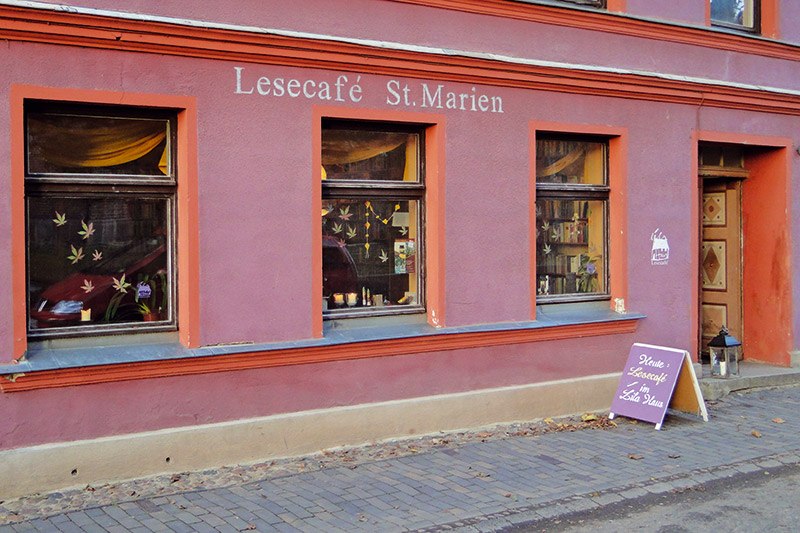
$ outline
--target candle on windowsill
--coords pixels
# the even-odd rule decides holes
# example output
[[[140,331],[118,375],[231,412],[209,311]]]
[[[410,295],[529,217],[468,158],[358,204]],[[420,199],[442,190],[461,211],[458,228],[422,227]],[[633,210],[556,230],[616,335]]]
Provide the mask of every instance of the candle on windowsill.
[[[344,294],[340,293],[333,293],[334,303],[338,306],[340,306],[344,304]]]
[[[91,319],[91,308],[87,309],[82,309],[81,312],[81,321],[90,321]]]

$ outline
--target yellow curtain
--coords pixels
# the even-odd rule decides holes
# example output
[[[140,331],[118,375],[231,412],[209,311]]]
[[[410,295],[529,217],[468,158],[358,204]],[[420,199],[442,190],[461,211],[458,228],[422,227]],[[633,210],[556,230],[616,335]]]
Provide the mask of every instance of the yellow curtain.
[[[395,149],[406,141],[408,134],[400,133],[377,132],[346,130],[328,130],[323,133],[322,148],[322,165],[354,163],[368,159]]]
[[[537,170],[537,177],[545,177],[557,174],[577,161],[584,153],[584,149],[581,147],[573,150],[563,157],[551,164]]]
[[[160,121],[128,119],[113,119],[97,117],[75,117],[59,115],[40,115],[28,117],[29,143],[35,146],[31,151],[52,164],[63,167],[72,168],[113,166],[132,162],[150,153],[164,141],[167,131],[164,122]],[[159,162],[159,169],[164,175],[168,173],[166,146]]]

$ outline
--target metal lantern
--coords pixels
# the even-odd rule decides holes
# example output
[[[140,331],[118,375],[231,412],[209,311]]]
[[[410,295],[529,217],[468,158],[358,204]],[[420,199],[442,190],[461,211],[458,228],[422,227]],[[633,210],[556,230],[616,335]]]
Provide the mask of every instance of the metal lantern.
[[[716,377],[726,378],[739,375],[739,368],[738,361],[740,356],[741,342],[731,335],[724,325],[718,335],[711,340],[708,344],[712,368],[712,376]]]

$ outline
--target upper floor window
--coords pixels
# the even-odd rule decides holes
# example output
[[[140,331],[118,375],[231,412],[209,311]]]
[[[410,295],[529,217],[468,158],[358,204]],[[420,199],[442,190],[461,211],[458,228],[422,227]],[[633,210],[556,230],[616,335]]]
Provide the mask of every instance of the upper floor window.
[[[536,140],[536,247],[537,301],[572,301],[608,298],[608,216],[609,192],[607,164],[608,145],[607,138],[554,134],[539,134]]]
[[[331,121],[323,123],[322,138],[322,242],[323,308],[325,317],[334,318],[420,312],[424,311],[424,260],[423,223],[425,184],[422,162],[423,133],[419,128],[396,124]]]
[[[755,32],[759,30],[759,0],[710,0],[710,5],[711,21],[713,25],[718,26]]]
[[[25,107],[25,182],[28,312],[28,333],[34,337],[47,337],[175,329],[174,215],[176,186],[174,141],[176,117],[174,113],[112,106],[84,106],[32,101]]]

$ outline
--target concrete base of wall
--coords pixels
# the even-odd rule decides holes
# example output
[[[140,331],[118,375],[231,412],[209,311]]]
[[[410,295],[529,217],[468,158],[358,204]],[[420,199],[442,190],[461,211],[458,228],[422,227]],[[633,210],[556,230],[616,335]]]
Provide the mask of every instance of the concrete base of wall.
[[[569,380],[483,390],[353,406],[316,410],[221,423],[169,429],[86,440],[43,445],[0,451],[0,500],[36,493],[173,472],[199,470],[224,465],[250,463],[277,458],[310,454],[326,448],[357,445],[389,439],[504,423],[608,409],[621,374],[617,373]]]

